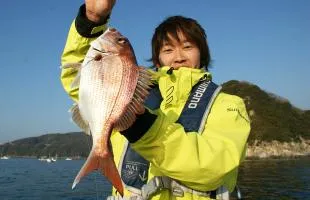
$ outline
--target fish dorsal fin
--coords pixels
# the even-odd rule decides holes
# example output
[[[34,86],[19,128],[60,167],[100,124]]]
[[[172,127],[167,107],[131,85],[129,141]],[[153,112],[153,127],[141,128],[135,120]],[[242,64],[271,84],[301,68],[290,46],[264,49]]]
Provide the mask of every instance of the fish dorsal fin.
[[[114,127],[116,130],[121,131],[128,129],[134,122],[136,119],[136,115],[144,113],[145,109],[144,106],[144,102],[149,94],[150,86],[153,85],[152,81],[152,77],[153,73],[143,67],[139,67],[139,74],[137,83],[131,103],[128,105],[124,114],[116,123]]]
[[[80,128],[88,135],[90,135],[91,134],[90,129],[88,124],[82,117],[80,113],[79,108],[77,104],[75,104],[70,108],[69,112],[72,114],[72,118],[73,122],[75,122],[79,128]]]

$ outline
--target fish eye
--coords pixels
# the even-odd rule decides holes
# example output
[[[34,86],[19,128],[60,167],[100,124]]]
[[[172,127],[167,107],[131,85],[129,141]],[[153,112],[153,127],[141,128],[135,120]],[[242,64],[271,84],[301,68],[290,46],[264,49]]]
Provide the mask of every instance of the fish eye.
[[[117,42],[121,44],[122,44],[126,43],[126,39],[122,37],[118,38]]]
[[[102,55],[101,54],[97,54],[94,58],[95,61],[98,61],[102,59]]]

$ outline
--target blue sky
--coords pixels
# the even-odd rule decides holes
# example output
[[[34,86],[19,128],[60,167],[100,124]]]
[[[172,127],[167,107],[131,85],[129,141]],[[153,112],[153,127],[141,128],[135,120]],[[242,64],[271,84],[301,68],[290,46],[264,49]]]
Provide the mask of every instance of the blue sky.
[[[302,109],[310,110],[310,92],[309,85],[310,65],[310,1],[306,0],[216,1],[202,0],[190,1],[186,0],[128,1],[119,0],[114,8],[110,21],[110,25],[116,28],[129,38],[134,48],[139,64],[147,66],[151,65],[146,61],[150,56],[150,40],[154,29],[165,17],[173,15],[183,15],[197,19],[206,31],[213,61],[212,75],[215,83],[222,83],[232,79],[248,81],[253,83],[265,90],[276,94],[287,99],[295,106]],[[50,133],[62,133],[79,130],[76,126],[70,122],[70,116],[67,111],[72,102],[63,90],[59,80],[60,68],[60,58],[65,42],[70,24],[76,15],[78,8],[83,1],[62,1],[58,0],[50,1],[22,1],[12,0],[2,2],[0,16],[1,29],[0,34],[1,53],[0,76],[0,143],[22,138]]]

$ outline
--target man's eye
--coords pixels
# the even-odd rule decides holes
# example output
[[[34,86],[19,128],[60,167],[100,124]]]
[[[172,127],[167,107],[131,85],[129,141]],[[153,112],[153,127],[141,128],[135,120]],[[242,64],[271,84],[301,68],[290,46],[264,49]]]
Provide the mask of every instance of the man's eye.
[[[185,49],[189,49],[192,48],[192,45],[185,45],[184,47]]]
[[[165,48],[167,49],[163,49],[163,52],[171,52],[173,50],[170,48]]]

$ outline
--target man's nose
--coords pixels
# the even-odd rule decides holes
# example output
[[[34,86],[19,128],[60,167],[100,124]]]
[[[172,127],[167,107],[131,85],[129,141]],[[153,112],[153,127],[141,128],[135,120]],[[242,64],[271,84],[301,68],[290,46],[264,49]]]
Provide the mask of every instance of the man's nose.
[[[175,57],[174,62],[177,63],[182,63],[186,61],[186,58],[183,53],[182,50],[176,50],[175,53]]]

